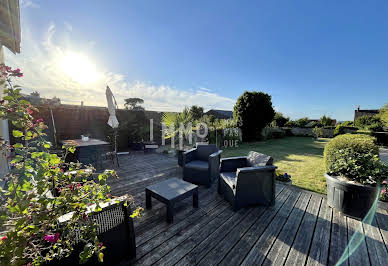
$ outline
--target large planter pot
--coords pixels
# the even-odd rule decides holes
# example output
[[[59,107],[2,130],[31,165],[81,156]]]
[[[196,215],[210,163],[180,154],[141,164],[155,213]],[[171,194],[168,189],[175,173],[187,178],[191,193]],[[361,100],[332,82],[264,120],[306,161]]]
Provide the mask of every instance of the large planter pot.
[[[368,212],[372,206],[376,198],[378,193],[378,188],[374,187],[357,184],[349,183],[341,180],[336,177],[325,174],[327,186],[327,203],[329,206],[338,210],[347,216],[358,219],[363,219]]]

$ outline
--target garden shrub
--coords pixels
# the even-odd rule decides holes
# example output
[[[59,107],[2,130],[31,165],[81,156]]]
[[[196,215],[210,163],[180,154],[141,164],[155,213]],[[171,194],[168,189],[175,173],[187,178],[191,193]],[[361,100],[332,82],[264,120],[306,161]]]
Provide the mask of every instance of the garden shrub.
[[[262,129],[272,121],[274,117],[275,113],[274,109],[272,105],[271,96],[265,93],[256,91],[250,92],[246,91],[238,98],[234,108],[234,116],[235,120],[242,131],[243,139],[244,141],[248,141],[255,140],[260,138]]]
[[[374,116],[365,115],[367,116],[362,116],[357,118],[355,121],[355,126],[360,129],[365,129],[373,131],[382,131],[383,129],[383,123],[378,115],[372,115]]]
[[[278,112],[276,112],[272,122],[271,121],[271,126],[276,127],[284,127],[286,123],[290,121],[290,118],[288,117],[284,117],[282,113]]]
[[[302,118],[301,118],[295,121],[296,122],[296,126],[299,127],[304,127],[309,123],[309,119],[306,117]]]
[[[314,135],[315,138],[322,137],[324,135],[324,131],[322,127],[316,127],[318,126],[314,127],[312,131]]]
[[[378,182],[388,174],[387,166],[380,161],[378,147],[375,143],[375,138],[369,136],[357,134],[346,134],[335,137],[325,146],[324,153],[324,160],[327,173],[332,175],[339,176],[364,184],[367,183],[372,184]]]

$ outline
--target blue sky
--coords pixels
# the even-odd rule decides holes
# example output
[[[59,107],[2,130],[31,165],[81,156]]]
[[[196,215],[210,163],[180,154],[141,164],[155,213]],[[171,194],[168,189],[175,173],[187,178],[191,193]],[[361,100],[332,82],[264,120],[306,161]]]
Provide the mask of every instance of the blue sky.
[[[66,102],[78,102],[82,99],[86,104],[105,105],[104,86],[107,82],[122,103],[125,97],[139,96],[145,98],[146,108],[156,110],[179,110],[186,105],[198,104],[208,108],[232,109],[236,99],[245,90],[260,90],[271,94],[275,108],[294,119],[305,116],[316,119],[325,114],[341,120],[352,120],[354,108],[359,105],[363,108],[378,108],[388,101],[388,1],[176,1],[86,1],[39,1],[23,0],[21,13],[23,37],[21,54],[16,56],[9,54],[10,63],[21,66],[26,78],[20,83],[31,90],[35,89],[49,97],[57,95]],[[76,74],[62,73],[54,65],[70,52],[76,54],[74,61],[84,62],[80,58],[87,58],[86,68],[91,65],[99,77],[98,81],[79,85]]]

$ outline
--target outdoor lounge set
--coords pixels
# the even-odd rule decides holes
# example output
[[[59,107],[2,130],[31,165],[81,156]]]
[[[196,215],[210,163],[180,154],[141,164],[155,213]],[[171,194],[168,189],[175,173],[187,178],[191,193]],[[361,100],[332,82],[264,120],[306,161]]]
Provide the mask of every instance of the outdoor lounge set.
[[[172,178],[162,182],[153,185],[146,188],[146,206],[148,209],[152,208],[151,196],[167,205],[167,222],[173,222],[173,210],[174,203],[188,197],[193,196],[193,206],[198,207],[198,185],[203,185],[209,188],[218,178],[218,193],[231,203],[233,210],[237,211],[238,209],[252,205],[261,205],[270,206],[275,203],[275,170],[277,167],[272,165],[273,161],[272,157],[259,153],[251,151],[246,157],[234,157],[221,159],[222,150],[219,150],[217,146],[212,144],[198,144],[196,148],[187,151],[183,153],[183,180]]]

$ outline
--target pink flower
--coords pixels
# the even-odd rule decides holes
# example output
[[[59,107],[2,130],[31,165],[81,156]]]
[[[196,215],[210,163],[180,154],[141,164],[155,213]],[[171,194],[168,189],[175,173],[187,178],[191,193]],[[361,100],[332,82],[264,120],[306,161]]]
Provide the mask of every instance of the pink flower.
[[[381,192],[381,194],[385,194],[386,193],[386,189],[382,189]]]
[[[31,109],[27,108],[27,112],[31,115],[33,114],[33,111]]]
[[[67,186],[69,189],[73,189],[73,184],[72,186],[71,184]]]
[[[77,185],[78,188],[82,187],[82,186],[79,182]]]
[[[41,118],[39,119],[35,122],[39,123],[43,122],[43,119]]]
[[[3,241],[7,239],[7,236],[4,236],[0,238],[1,241]]]
[[[98,245],[99,248],[100,246],[100,249],[103,245],[103,243],[101,241]]]
[[[45,235],[43,239],[47,241],[48,242],[52,243],[56,243],[58,240],[60,236],[60,234],[59,233],[55,233],[55,235]]]
[[[14,69],[14,72],[19,73],[20,73],[20,69],[18,67],[15,71]]]
[[[382,183],[382,184],[387,185],[388,183],[385,179]]]

